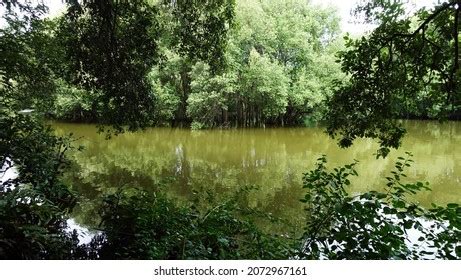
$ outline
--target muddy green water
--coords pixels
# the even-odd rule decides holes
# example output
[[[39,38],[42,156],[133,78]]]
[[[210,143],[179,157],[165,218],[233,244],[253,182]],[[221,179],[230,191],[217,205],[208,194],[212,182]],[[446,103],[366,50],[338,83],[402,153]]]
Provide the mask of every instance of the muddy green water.
[[[81,196],[77,220],[82,223],[91,224],[95,222],[95,203],[103,194],[124,186],[134,186],[149,189],[160,186],[170,195],[180,200],[190,200],[196,192],[215,194],[219,198],[220,194],[228,194],[246,185],[257,185],[260,189],[249,194],[248,203],[274,215],[290,219],[296,219],[303,215],[299,199],[302,195],[301,180],[303,174],[313,167],[317,158],[323,154],[327,155],[330,167],[349,163],[356,159],[360,161],[357,170],[360,176],[352,180],[351,193],[371,190],[384,190],[385,178],[393,168],[396,158],[406,151],[413,153],[415,162],[407,172],[408,180],[429,181],[433,191],[420,193],[414,198],[426,207],[432,203],[443,204],[450,202],[461,203],[461,122],[442,123],[425,121],[408,121],[404,124],[408,132],[400,149],[392,152],[386,159],[377,159],[373,155],[377,148],[375,141],[365,139],[358,141],[350,149],[342,149],[319,128],[293,128],[245,129],[191,131],[187,129],[155,128],[140,132],[123,134],[106,141],[93,125],[53,123],[58,134],[73,133],[75,137],[82,137],[78,142],[86,148],[81,152],[72,153],[76,164],[68,175],[68,179]]]

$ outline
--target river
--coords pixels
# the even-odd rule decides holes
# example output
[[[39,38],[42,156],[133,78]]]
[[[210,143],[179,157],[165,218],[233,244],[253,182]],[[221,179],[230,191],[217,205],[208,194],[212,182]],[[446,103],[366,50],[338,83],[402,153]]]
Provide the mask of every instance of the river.
[[[342,149],[319,128],[279,128],[212,130],[192,131],[187,129],[165,128],[153,128],[133,133],[125,133],[106,140],[104,135],[98,134],[95,125],[59,123],[51,124],[59,135],[71,133],[80,140],[76,142],[84,146],[84,151],[71,153],[75,163],[65,178],[81,196],[76,212],[76,219],[79,223],[88,225],[97,224],[96,204],[102,195],[123,186],[130,186],[148,189],[161,189],[180,201],[189,201],[198,193],[211,193],[217,200],[222,195],[231,193],[244,186],[254,185],[260,187],[248,195],[248,203],[266,212],[285,219],[300,220],[303,215],[302,206],[299,201],[303,194],[302,185],[302,175],[314,166],[316,159],[323,154],[327,155],[329,167],[351,163],[356,158],[359,162],[357,169],[359,177],[353,179],[350,192],[355,193],[371,190],[384,190],[386,176],[392,171],[396,158],[405,155],[405,151],[412,152],[415,163],[407,170],[407,180],[429,182],[432,190],[419,193],[413,198],[427,208],[431,203],[444,204],[451,202],[461,203],[461,126],[461,122],[404,121],[404,125],[408,132],[399,150],[393,150],[386,159],[376,159],[374,154],[378,147],[375,141],[368,139],[360,139],[351,148]]]

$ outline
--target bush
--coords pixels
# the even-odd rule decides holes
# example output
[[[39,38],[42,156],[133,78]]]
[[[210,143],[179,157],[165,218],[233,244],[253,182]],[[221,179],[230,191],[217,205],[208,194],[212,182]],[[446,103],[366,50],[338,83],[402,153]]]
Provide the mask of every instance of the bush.
[[[199,130],[204,129],[207,127],[202,123],[197,121],[193,121],[191,124],[191,129],[194,130]]]
[[[395,165],[395,169],[387,179],[386,192],[382,193],[373,191],[357,195],[350,195],[346,189],[350,184],[349,177],[358,175],[354,168],[356,163],[337,168],[329,173],[326,168],[326,160],[325,155],[318,160],[316,169],[304,175],[304,187],[308,190],[302,202],[305,203],[308,219],[304,236],[305,240],[304,257],[311,259],[429,259],[437,258],[452,259],[461,258],[460,242],[461,238],[461,207],[456,204],[449,204],[445,207],[438,207],[428,210],[409,200],[411,196],[422,190],[427,190],[428,186],[420,182],[414,183],[403,183],[405,176],[404,169],[410,166],[411,161],[411,153],[406,159],[399,157]],[[410,231],[412,236],[416,236],[418,240],[411,240]]]
[[[94,94],[82,89],[79,89],[73,86],[69,85],[62,80],[57,81],[56,98],[53,110],[51,113],[53,117],[59,120],[86,122],[95,121],[97,118],[97,114]]]
[[[49,128],[43,126],[41,121],[32,116],[16,114],[10,111],[10,114],[0,115],[0,127],[4,128],[0,131],[0,179],[0,242],[0,259],[64,259],[73,257],[71,253],[78,242],[76,236],[66,232],[66,217],[75,205],[76,200],[74,194],[61,182],[60,177],[63,168],[66,164],[65,152],[72,147],[68,139],[55,137]],[[10,178],[3,178],[3,174],[9,169],[14,169],[16,174]]]
[[[88,256],[95,258],[108,259],[287,259],[291,254],[292,243],[297,242],[280,236],[263,233],[248,217],[249,209],[240,208],[238,201],[245,189],[233,197],[220,204],[200,210],[194,205],[180,207],[160,193],[151,193],[136,189],[128,188],[106,197],[101,209],[103,233],[95,237],[88,247]]]

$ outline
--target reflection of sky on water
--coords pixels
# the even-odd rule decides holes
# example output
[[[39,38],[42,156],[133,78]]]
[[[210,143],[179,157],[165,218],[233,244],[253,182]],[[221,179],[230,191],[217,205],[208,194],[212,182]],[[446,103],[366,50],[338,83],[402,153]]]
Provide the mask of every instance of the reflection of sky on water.
[[[97,232],[92,232],[87,228],[83,227],[77,223],[76,222],[73,218],[66,220],[67,224],[67,232],[71,233],[75,230],[77,232],[79,241],[78,245],[88,244],[91,242],[92,238],[98,234]]]
[[[8,163],[5,162],[3,166],[0,169],[0,185],[9,180],[14,180],[17,176],[18,175],[16,167],[14,166],[12,162],[11,162],[9,166]],[[9,158],[6,159],[9,160]]]

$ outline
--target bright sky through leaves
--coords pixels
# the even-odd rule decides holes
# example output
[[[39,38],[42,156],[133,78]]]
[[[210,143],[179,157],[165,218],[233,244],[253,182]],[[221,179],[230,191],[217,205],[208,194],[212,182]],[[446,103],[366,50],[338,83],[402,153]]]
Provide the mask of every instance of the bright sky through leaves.
[[[312,3],[324,6],[332,6],[337,7],[339,13],[341,18],[341,28],[344,32],[348,32],[352,34],[360,34],[373,28],[372,26],[355,22],[353,18],[350,14],[351,9],[355,6],[356,3],[360,2],[360,0],[343,0],[339,1],[335,0],[311,0]],[[57,15],[61,13],[64,9],[64,5],[62,0],[44,0],[45,4],[49,7],[49,13],[52,17]],[[433,3],[438,1],[436,0],[408,0],[409,4],[417,8],[425,6],[432,6]],[[4,13],[4,8],[0,6],[0,14]],[[0,18],[0,26],[3,26],[4,22]]]
[[[311,0],[312,3],[324,6],[332,6],[337,7],[339,14],[341,18],[341,28],[344,32],[348,32],[352,34],[360,34],[373,28],[372,26],[355,22],[353,17],[351,16],[350,12],[358,2],[359,4],[361,0]],[[407,0],[409,7],[418,9],[425,6],[428,7],[432,6],[435,1],[436,4],[437,0]]]

